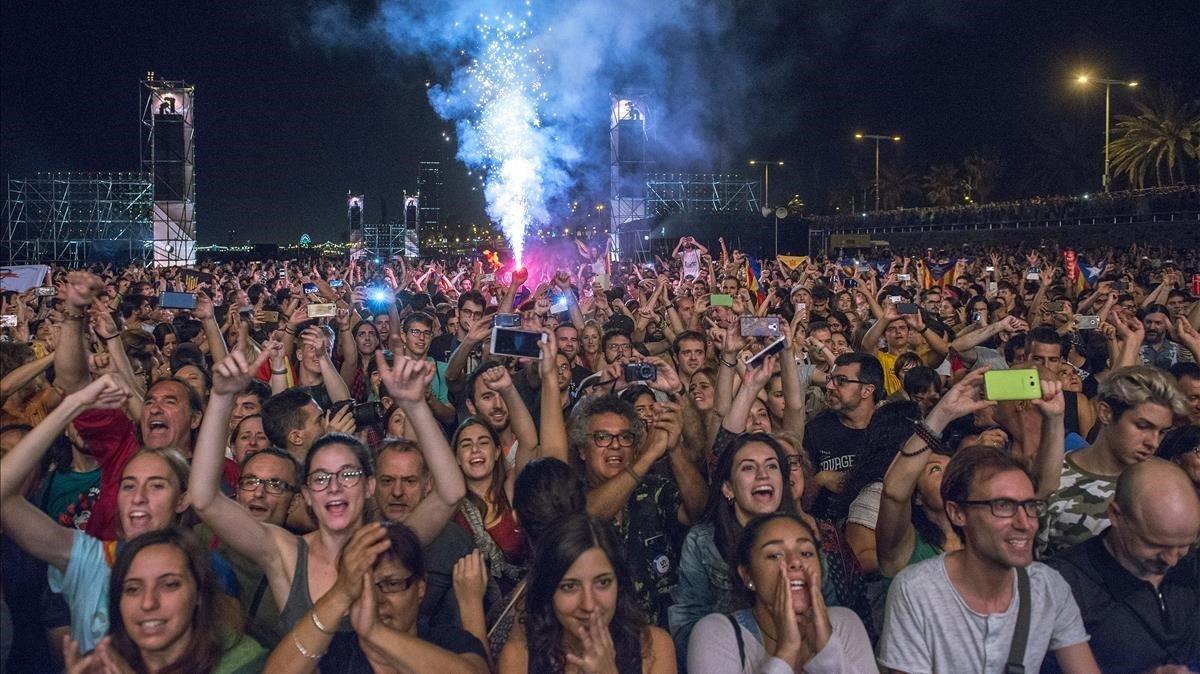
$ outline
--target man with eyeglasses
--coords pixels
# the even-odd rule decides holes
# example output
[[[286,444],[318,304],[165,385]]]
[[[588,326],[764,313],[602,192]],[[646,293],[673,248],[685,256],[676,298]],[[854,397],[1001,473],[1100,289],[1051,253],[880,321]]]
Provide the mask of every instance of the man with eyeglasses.
[[[1067,550],[1047,562],[1061,572],[1072,589],[1086,627],[1093,637],[1092,647],[1099,665],[1106,671],[1131,672],[1193,671],[1200,663],[1200,554],[1195,547],[1200,535],[1200,500],[1187,474],[1173,463],[1151,458],[1124,471],[1117,482],[1116,493],[1108,512],[1111,525],[1099,535]]]
[[[588,513],[594,516],[612,520],[623,546],[640,606],[654,624],[665,628],[671,591],[676,584],[680,552],[689,521],[677,482],[652,471],[653,464],[678,444],[681,432],[681,418],[679,404],[671,403],[658,413],[652,427],[648,430],[631,405],[612,395],[582,399],[572,412],[567,425],[569,451],[582,462],[588,487]],[[672,470],[676,469],[676,459],[672,457]]]
[[[453,423],[456,418],[455,410],[450,403],[446,374],[447,363],[438,361],[428,354],[433,337],[433,319],[426,313],[418,311],[407,315],[402,323],[401,332],[404,355],[415,360],[428,360],[434,363],[436,370],[426,397],[431,409],[439,422],[445,425]]]
[[[629,333],[620,329],[610,329],[603,334],[601,343],[603,356],[607,365],[627,362],[633,353],[633,343]]]
[[[825,517],[835,495],[841,493],[847,472],[853,467],[855,458],[864,448],[867,438],[867,428],[874,414],[877,403],[883,399],[883,371],[879,361],[873,357],[862,353],[848,353],[837,357],[832,371],[826,379],[826,410],[812,419],[805,428],[804,446],[817,472],[813,479],[819,489],[813,512],[814,516]]]
[[[418,444],[405,439],[399,439],[385,442],[376,456],[375,503],[384,519],[395,522],[403,522],[433,490],[433,480]],[[474,542],[464,529],[453,522],[448,522],[435,539],[422,549],[427,570],[425,595],[421,602],[420,615],[431,626],[460,626],[459,612],[452,585],[453,564],[476,548]]]
[[[1012,665],[1024,666],[1023,672],[1037,672],[1049,651],[1065,673],[1099,673],[1079,611],[1068,585],[1057,571],[1033,559],[1034,538],[1045,502],[1036,498],[1034,479],[1021,460],[993,447],[976,446],[959,450],[947,465],[941,486],[941,495],[948,520],[963,543],[963,548],[908,566],[896,576],[887,596],[886,617],[879,647],[879,664],[892,672],[924,672],[954,674],[962,672],[1002,673]],[[1024,631],[1018,628],[1025,613]]]
[[[454,333],[446,332],[433,339],[428,350],[429,355],[441,363],[448,363],[454,351],[461,343],[465,341],[468,333],[475,322],[483,318],[486,301],[481,293],[477,291],[468,291],[460,295],[457,301],[458,323],[457,329]],[[468,364],[467,370],[473,369]]]
[[[299,491],[298,480],[301,469],[297,460],[287,452],[276,448],[268,448],[248,455],[242,462],[235,500],[246,509],[254,519],[279,526],[284,526],[295,495]],[[279,610],[270,591],[262,568],[221,541],[215,550],[228,561],[237,577],[241,592],[239,599],[246,618],[246,632],[265,647],[272,648],[286,633],[279,623]],[[206,524],[196,526],[197,537],[203,541],[216,540]]]

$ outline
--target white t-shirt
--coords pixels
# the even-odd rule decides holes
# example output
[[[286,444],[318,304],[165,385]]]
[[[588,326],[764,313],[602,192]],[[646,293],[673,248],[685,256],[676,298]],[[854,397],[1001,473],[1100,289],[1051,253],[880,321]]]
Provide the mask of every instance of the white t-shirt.
[[[684,278],[690,276],[694,279],[699,277],[701,257],[699,250],[690,248],[682,251],[682,265]]]
[[[1019,603],[1016,571],[1012,572],[1013,600],[1003,613],[983,615],[970,609],[952,584],[945,566],[946,554],[906,567],[897,575],[888,592],[884,625],[879,646],[879,662],[882,666],[912,674],[959,674],[965,672],[996,674],[1004,672],[1016,625]],[[1057,571],[1039,562],[1033,562],[1028,568],[1032,601],[1028,639],[1023,662],[1026,672],[1038,672],[1048,652],[1089,641],[1071,588]]]

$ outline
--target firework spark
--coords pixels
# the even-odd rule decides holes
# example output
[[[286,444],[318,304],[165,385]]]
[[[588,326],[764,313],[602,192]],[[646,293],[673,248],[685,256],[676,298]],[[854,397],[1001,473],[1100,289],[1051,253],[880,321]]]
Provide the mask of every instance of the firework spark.
[[[521,264],[526,230],[530,225],[547,221],[546,194],[542,179],[545,170],[548,137],[540,116],[540,108],[546,101],[541,79],[546,67],[538,49],[529,45],[533,36],[528,21],[533,14],[528,0],[524,17],[508,13],[480,14],[477,25],[478,55],[461,54],[471,60],[463,70],[457,89],[472,108],[471,113],[457,120],[460,144],[459,156],[469,167],[483,172],[488,214],[499,223],[509,241],[517,264]],[[437,87],[429,94],[437,110],[444,108],[444,91]]]

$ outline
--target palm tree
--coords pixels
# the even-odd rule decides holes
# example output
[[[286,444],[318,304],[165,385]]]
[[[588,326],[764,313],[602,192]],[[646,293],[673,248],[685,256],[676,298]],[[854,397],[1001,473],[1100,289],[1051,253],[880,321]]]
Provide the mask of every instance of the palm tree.
[[[1003,170],[1003,164],[1000,160],[986,156],[978,152],[974,152],[963,160],[964,181],[967,193],[977,203],[986,203],[991,195],[995,190],[999,177]]]
[[[887,165],[881,168],[879,185],[881,209],[891,209],[903,206],[908,197],[919,197],[921,193],[921,177],[909,167],[902,166],[898,167]]]
[[[1110,146],[1112,157],[1111,171],[1115,174],[1124,174],[1135,189],[1146,187],[1148,171],[1154,170],[1154,185],[1164,186],[1164,166],[1166,170],[1166,184],[1187,183],[1187,160],[1200,160],[1200,103],[1193,101],[1180,102],[1174,91],[1163,88],[1143,101],[1136,102],[1137,115],[1118,115],[1114,138]]]
[[[959,203],[963,195],[963,179],[958,166],[953,164],[943,164],[932,167],[929,174],[924,177],[923,186],[927,198],[932,205],[939,206],[951,206]]]

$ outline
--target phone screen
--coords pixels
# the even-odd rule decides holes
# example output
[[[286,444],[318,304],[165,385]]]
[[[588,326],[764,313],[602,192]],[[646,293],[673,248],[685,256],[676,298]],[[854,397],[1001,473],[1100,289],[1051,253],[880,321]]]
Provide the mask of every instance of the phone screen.
[[[751,368],[758,367],[767,356],[778,354],[783,350],[786,344],[786,338],[781,337],[776,340],[746,360],[746,367]]]
[[[510,328],[494,327],[493,332],[491,349],[494,354],[517,357],[540,358],[539,344],[543,339],[543,333],[526,331]]]
[[[159,306],[163,308],[174,309],[195,309],[197,305],[197,297],[194,293],[174,292],[163,292],[160,297],[159,302]]]

